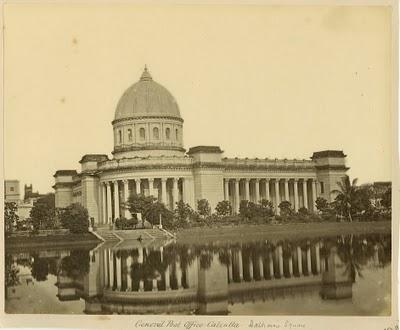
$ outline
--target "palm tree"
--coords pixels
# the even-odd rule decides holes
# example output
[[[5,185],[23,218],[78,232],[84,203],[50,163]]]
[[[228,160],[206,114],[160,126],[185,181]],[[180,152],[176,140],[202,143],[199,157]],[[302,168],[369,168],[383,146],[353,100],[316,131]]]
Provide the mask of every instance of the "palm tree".
[[[331,191],[332,194],[337,194],[335,201],[339,202],[341,208],[346,214],[350,222],[352,222],[351,209],[354,202],[357,189],[357,183],[358,179],[356,177],[351,183],[349,176],[346,175],[342,180],[342,182],[336,182],[339,188]]]

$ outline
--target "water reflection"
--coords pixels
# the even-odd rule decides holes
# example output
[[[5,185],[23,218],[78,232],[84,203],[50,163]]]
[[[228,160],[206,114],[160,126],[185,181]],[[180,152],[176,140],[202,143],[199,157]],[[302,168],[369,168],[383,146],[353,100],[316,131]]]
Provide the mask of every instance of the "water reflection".
[[[251,243],[236,243],[224,245],[182,245],[171,242],[164,244],[148,244],[135,241],[117,245],[105,245],[89,250],[46,251],[8,254],[6,258],[6,290],[8,300],[17,293],[19,286],[48,280],[49,275],[56,275],[57,301],[76,301],[83,299],[85,303],[84,312],[91,314],[140,314],[144,313],[159,314],[165,313],[228,314],[234,304],[268,300],[283,297],[291,297],[308,292],[317,292],[322,300],[352,299],[354,282],[363,281],[363,271],[390,266],[391,254],[390,235],[348,235],[338,237],[306,239],[302,240],[262,241]]]

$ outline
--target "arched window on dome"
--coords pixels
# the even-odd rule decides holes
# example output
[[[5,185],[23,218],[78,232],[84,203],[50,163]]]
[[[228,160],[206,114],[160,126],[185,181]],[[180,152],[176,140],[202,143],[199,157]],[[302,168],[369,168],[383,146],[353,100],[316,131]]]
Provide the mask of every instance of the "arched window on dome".
[[[158,127],[154,127],[153,130],[153,137],[155,140],[159,140],[160,138],[159,134],[159,130]]]
[[[122,131],[120,130],[118,130],[118,143],[121,144],[122,142]]]
[[[175,129],[176,139],[178,142],[179,138],[179,133],[178,129]]]
[[[132,133],[132,129],[128,129],[128,141],[131,142],[132,142],[133,137]]]
[[[170,134],[171,136],[170,128],[166,128],[166,132],[165,130],[166,135],[166,139],[169,140],[170,140]]]
[[[145,130],[143,127],[139,129],[139,135],[141,140],[145,140]]]

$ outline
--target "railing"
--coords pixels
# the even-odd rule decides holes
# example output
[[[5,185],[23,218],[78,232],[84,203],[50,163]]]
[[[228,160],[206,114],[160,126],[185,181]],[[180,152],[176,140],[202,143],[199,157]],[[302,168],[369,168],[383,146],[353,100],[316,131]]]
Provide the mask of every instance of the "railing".
[[[222,161],[227,167],[232,166],[232,167],[241,166],[265,167],[287,167],[304,168],[315,169],[315,164],[312,160],[280,159],[250,159],[228,158],[224,158]]]
[[[99,163],[99,170],[103,170],[119,168],[139,167],[160,166],[164,165],[179,166],[190,166],[193,162],[192,158],[186,157],[152,157],[150,158],[139,158],[119,159],[108,161],[103,162]]]

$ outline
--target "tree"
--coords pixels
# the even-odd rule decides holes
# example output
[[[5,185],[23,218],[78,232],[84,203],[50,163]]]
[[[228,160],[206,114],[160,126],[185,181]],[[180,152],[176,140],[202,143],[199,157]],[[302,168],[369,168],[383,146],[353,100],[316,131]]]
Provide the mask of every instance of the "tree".
[[[151,206],[157,199],[152,196],[146,196],[143,194],[134,194],[129,197],[127,202],[127,206],[131,214],[135,214],[139,213],[142,214],[142,217],[145,217],[145,215]]]
[[[48,194],[35,201],[33,207],[30,212],[30,217],[35,231],[42,229],[53,229],[56,227],[55,204],[55,194]]]
[[[19,217],[17,214],[17,204],[13,202],[5,202],[4,207],[5,230],[5,233],[8,234],[12,232],[17,223],[19,219]]]
[[[316,207],[318,211],[323,212],[324,212],[329,208],[329,204],[327,200],[325,198],[319,197],[318,197],[315,202]]]
[[[195,212],[194,211],[190,206],[189,204],[182,202],[184,201],[180,201],[176,203],[176,207],[174,211],[175,217],[179,226],[181,226],[187,224]]]
[[[293,214],[294,212],[292,208],[292,206],[290,202],[288,201],[282,201],[278,206],[280,210],[280,215],[283,216],[289,216]]]
[[[357,185],[357,177],[351,183],[349,176],[346,175],[341,182],[337,182],[338,187],[339,189],[332,190],[330,193],[337,194],[336,199],[335,197],[336,207],[337,211],[346,216],[351,223],[353,221],[352,212],[352,208],[354,204],[356,196]]]
[[[80,233],[84,233],[88,232],[89,224],[89,218],[87,209],[80,204],[74,203],[65,208],[61,213],[60,216],[61,223],[63,227],[69,229],[71,233],[77,234]]]
[[[222,217],[231,215],[232,213],[232,206],[230,202],[230,201],[223,200],[225,201],[219,201],[215,209],[216,212],[218,216],[222,216]]]
[[[381,200],[380,203],[383,207],[389,210],[391,210],[391,206],[392,192],[391,188],[388,188],[383,195]]]
[[[209,200],[203,199],[197,201],[197,210],[200,216],[204,217],[209,216],[210,216],[211,212],[211,208],[208,201]]]

